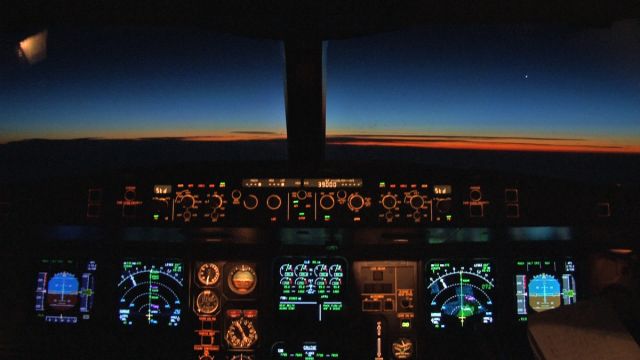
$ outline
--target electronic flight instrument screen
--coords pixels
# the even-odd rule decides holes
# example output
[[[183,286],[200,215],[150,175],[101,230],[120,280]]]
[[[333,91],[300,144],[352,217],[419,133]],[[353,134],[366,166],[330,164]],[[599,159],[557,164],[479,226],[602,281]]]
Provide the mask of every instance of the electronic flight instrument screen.
[[[121,274],[118,286],[120,299],[119,304],[119,318],[122,324],[129,325],[147,324],[153,326],[178,326],[181,319],[184,277],[183,272],[183,263],[175,261],[144,261],[132,260],[122,262]]]
[[[427,313],[429,317],[429,322],[434,329],[457,328],[472,328],[476,326],[493,324],[494,314],[494,295],[495,283],[492,263],[484,260],[476,261],[433,261],[426,264],[425,275],[427,303]]]
[[[277,287],[277,303],[279,313],[284,314],[290,313],[296,316],[307,315],[312,317],[321,322],[330,314],[341,313],[343,309],[344,287],[345,286],[347,265],[345,260],[341,258],[317,258],[285,257],[276,261],[274,271],[275,283]]]
[[[547,259],[539,259],[535,260],[520,260],[516,261],[515,283],[516,311],[518,321],[528,321],[528,315],[532,312],[541,312],[552,309],[557,308],[562,305],[574,304],[577,300],[575,281],[575,263],[570,259],[553,260]]]
[[[83,261],[52,259],[42,259],[39,264],[39,271],[37,275],[35,302],[35,310],[38,317],[49,323],[60,323],[75,324],[82,320],[89,320],[93,306],[95,290],[95,280],[94,276],[97,266],[95,261]]]
[[[306,342],[302,344],[302,346],[291,349],[288,345],[283,342],[278,342],[272,348],[272,353],[271,360],[288,359],[310,360],[321,359],[337,359],[341,358],[340,353],[322,350],[316,342]]]

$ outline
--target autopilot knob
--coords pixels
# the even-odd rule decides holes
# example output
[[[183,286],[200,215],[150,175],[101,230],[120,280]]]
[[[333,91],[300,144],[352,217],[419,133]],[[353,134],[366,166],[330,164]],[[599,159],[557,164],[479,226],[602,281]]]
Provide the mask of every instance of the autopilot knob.
[[[356,193],[349,195],[348,201],[348,205],[350,209],[354,211],[358,211],[363,208],[365,204],[365,200],[360,194]]]
[[[182,197],[181,201],[181,205],[185,208],[190,208],[194,206],[195,202],[195,198],[191,195],[186,195]]]
[[[266,199],[266,205],[268,209],[272,210],[276,210],[280,208],[282,204],[282,200],[280,196],[275,194],[270,194]]]
[[[215,194],[217,195],[213,195],[210,200],[211,206],[211,208],[215,210],[220,209],[223,205],[223,201],[224,203],[222,196]]]
[[[424,206],[425,202],[424,198],[422,196],[418,195],[415,195],[411,197],[409,201],[412,208],[416,210],[420,209]]]
[[[253,194],[249,194],[243,201],[243,206],[248,210],[254,210],[258,207],[259,201],[257,196]]]
[[[331,210],[335,205],[335,200],[332,195],[326,194],[325,194],[320,197],[319,202],[320,207],[324,210]]]
[[[446,213],[450,211],[452,206],[452,201],[449,199],[441,199],[443,200],[438,200],[436,206],[437,210],[441,213]]]
[[[396,195],[388,194],[382,197],[381,201],[382,205],[385,209],[390,210],[396,208],[397,204],[397,200],[395,196]]]

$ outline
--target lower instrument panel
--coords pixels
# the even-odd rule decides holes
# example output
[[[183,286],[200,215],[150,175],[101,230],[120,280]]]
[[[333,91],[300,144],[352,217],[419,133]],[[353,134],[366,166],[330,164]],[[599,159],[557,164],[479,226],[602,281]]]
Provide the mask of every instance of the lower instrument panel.
[[[227,258],[199,254],[189,258],[161,257],[132,257],[100,261],[72,258],[38,259],[35,277],[35,317],[47,333],[67,333],[81,325],[83,331],[101,327],[101,323],[112,321],[116,336],[125,344],[146,337],[161,337],[158,347],[170,346],[173,357],[198,360],[313,359],[427,359],[440,357],[436,341],[453,337],[464,339],[495,336],[498,328],[526,322],[531,314],[575,303],[577,298],[576,260],[569,257],[545,256],[501,260],[485,257],[369,260],[334,254],[276,256],[267,260],[240,259],[231,255]],[[117,269],[117,277],[107,272]],[[101,315],[93,316],[98,308]]]

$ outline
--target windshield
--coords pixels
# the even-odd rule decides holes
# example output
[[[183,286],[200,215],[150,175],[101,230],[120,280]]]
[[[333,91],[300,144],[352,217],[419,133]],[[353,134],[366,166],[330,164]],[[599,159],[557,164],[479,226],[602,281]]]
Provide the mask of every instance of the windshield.
[[[192,140],[269,140],[285,138],[285,126],[283,87],[283,58],[280,41],[260,40],[182,28],[103,28],[103,29],[51,28],[14,44],[18,60],[2,66],[0,77],[0,143],[34,139],[129,139],[174,138]]]
[[[333,145],[383,146],[448,149],[603,153],[640,153],[640,20],[616,22],[610,27],[595,28],[534,24],[502,25],[440,25],[331,42],[328,49],[327,82],[327,130]]]

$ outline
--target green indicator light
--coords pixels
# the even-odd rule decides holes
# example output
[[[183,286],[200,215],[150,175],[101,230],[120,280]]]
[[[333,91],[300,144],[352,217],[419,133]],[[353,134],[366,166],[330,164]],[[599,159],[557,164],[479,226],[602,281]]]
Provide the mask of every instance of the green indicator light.
[[[293,201],[294,204],[298,204],[299,201],[297,200],[293,200]]]
[[[305,216],[305,213],[303,212],[299,212],[299,214],[297,215],[301,216]]]
[[[220,182],[220,187],[225,187],[226,186],[226,182]]]
[[[324,215],[324,219],[326,220],[330,220],[331,218],[331,216],[329,215]]]
[[[153,217],[154,220],[158,220],[160,216],[158,215],[160,214],[154,214]]]
[[[386,183],[384,182],[380,182],[379,185],[381,187],[385,187],[386,185]]]
[[[404,328],[410,328],[411,326],[410,321],[402,321],[401,323],[401,327]]]
[[[452,215],[446,215],[446,217],[447,221],[451,221],[452,219]]]

